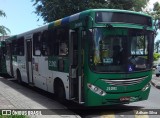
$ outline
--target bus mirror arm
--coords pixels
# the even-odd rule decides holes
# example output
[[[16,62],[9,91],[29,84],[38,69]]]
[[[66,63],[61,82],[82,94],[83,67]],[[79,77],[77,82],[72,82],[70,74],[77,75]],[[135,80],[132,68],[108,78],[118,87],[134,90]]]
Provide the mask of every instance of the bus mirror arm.
[[[79,67],[79,65],[77,65],[75,69],[74,73],[76,73]]]
[[[76,67],[73,65],[70,66],[71,71],[69,77],[72,78],[76,78],[76,74],[78,73],[76,73],[79,66],[77,65]]]
[[[86,16],[85,21],[86,27],[88,24],[89,19],[91,19],[92,26],[90,27],[93,27],[93,21],[94,21],[92,17],[90,16]]]
[[[106,24],[106,28],[111,29],[114,27],[110,24]]]
[[[148,27],[145,25],[143,27],[143,33],[145,34],[147,30]]]

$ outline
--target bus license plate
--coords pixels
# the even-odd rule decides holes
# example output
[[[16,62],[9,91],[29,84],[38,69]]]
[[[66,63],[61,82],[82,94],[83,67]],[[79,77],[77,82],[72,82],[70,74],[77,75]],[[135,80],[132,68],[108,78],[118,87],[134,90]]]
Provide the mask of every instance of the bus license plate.
[[[126,102],[130,101],[130,97],[121,97],[120,100],[122,102]]]

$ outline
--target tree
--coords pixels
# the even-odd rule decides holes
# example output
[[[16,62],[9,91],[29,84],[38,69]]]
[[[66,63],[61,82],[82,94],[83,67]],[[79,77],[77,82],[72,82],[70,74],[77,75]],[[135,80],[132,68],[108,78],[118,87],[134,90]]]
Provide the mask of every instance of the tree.
[[[0,34],[2,35],[6,35],[8,34],[6,33],[11,31],[9,29],[2,25],[0,25]],[[0,17],[6,17],[6,15],[1,9],[0,12]]]
[[[152,16],[154,20],[153,24],[154,26],[154,28],[155,32],[154,30],[155,37],[156,37],[158,33],[158,29],[160,29],[160,3],[158,2],[154,3],[154,5],[153,10],[149,10],[151,9],[144,11],[147,13]],[[160,40],[157,40],[155,43],[154,49],[158,54],[159,52]]]
[[[154,18],[155,19],[160,19],[160,3],[158,2],[157,1],[154,5],[154,6],[153,10],[152,15]]]
[[[54,20],[62,18],[66,16],[68,16],[75,13],[80,12],[87,9],[97,8],[122,9],[128,10],[141,11],[144,6],[145,8],[145,6],[149,0],[32,0],[33,3],[34,1],[34,6],[36,6],[36,10],[35,12],[37,15],[42,17],[45,22],[50,22]]]
[[[145,12],[153,17],[154,21],[153,24],[154,22],[153,26],[154,24],[155,32],[155,38],[157,35],[157,30],[160,29],[160,3],[159,2],[155,2],[157,3],[154,3],[154,5],[153,9],[147,9],[143,12]]]
[[[150,0],[107,0],[109,3],[109,8],[122,9],[129,10],[138,11],[142,11],[142,7],[143,9],[147,4],[149,1]]]

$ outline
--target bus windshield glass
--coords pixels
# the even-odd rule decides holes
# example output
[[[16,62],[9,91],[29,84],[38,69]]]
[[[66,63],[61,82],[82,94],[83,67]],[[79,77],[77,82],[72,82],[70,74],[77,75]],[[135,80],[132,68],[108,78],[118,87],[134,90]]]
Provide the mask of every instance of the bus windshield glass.
[[[90,40],[91,40],[89,57],[90,65],[90,66],[93,71],[100,72],[127,72],[142,71],[146,70],[151,69],[152,60],[149,55],[152,53],[152,47],[148,45],[153,42],[152,41],[152,37],[153,35],[151,31],[146,31],[137,29],[117,28],[110,28],[112,29],[104,28],[93,28],[95,29],[90,29]]]

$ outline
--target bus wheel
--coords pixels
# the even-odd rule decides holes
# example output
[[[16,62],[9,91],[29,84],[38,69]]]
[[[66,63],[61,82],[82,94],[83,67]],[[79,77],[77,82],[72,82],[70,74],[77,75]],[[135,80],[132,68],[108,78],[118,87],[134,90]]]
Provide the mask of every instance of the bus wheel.
[[[17,71],[17,79],[19,84],[23,83],[22,82],[21,75],[19,71]]]
[[[59,81],[55,83],[55,88],[54,86],[55,94],[56,98],[57,96],[58,101],[62,102],[63,104],[65,102],[65,98],[66,94],[65,93],[65,89],[63,83],[60,81]]]

